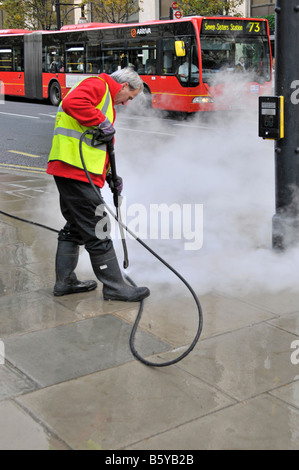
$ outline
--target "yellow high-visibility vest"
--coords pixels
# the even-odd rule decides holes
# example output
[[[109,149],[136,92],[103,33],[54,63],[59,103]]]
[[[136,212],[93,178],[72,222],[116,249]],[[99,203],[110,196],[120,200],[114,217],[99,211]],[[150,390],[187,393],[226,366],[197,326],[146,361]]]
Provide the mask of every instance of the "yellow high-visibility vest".
[[[73,118],[64,112],[61,103],[57,113],[55,124],[53,140],[48,162],[58,160],[64,162],[81,169],[84,169],[80,158],[79,145],[81,135],[89,128],[79,124],[77,120]],[[87,170],[92,173],[100,175],[103,174],[106,158],[106,144],[95,147],[91,145],[92,136],[86,135],[82,143],[82,148],[84,160]],[[112,100],[109,90],[108,84],[101,78],[97,77],[106,83],[106,91],[104,97],[96,107],[108,118],[111,123],[113,122],[114,114]],[[70,89],[70,94],[82,81]]]

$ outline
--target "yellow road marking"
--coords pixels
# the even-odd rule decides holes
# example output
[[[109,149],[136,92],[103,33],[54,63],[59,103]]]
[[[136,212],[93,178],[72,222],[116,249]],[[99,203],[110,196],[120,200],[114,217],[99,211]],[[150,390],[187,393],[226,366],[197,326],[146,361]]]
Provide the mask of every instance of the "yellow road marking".
[[[17,170],[22,171],[38,173],[46,173],[46,170],[38,167],[34,167],[18,165],[2,163],[0,163],[0,168],[8,168]]]
[[[26,156],[34,158],[41,158],[40,156],[27,153],[18,151],[10,150],[8,150],[8,152],[17,154]]]

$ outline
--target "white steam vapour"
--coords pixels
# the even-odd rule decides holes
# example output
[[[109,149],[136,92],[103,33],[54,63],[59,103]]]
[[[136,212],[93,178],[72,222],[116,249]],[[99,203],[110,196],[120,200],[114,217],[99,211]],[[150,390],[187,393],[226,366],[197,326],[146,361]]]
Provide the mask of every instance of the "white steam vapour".
[[[275,211],[274,151],[272,141],[264,141],[258,137],[257,119],[255,115],[235,113],[234,117],[228,114],[219,116],[211,115],[208,125],[199,116],[188,122],[177,121],[173,137],[169,136],[170,128],[152,117],[145,117],[146,123],[143,127],[148,133],[125,131],[125,119],[122,115],[117,134],[117,157],[119,173],[124,177],[127,204],[141,203],[148,206],[153,203],[203,204],[204,217],[203,230],[203,247],[197,251],[184,251],[183,243],[176,240],[144,240],[180,272],[201,293],[212,291],[231,293],[264,290],[275,292],[286,289],[299,290],[299,278],[296,266],[299,259],[299,250],[297,246],[281,254],[272,251],[272,217]],[[141,279],[157,282],[164,280],[165,270],[159,268],[136,242],[129,241],[129,253],[134,272],[139,270]],[[160,132],[160,139],[155,135],[155,131]]]
[[[189,251],[184,249],[185,240],[143,240],[153,249],[183,275],[200,295],[211,291],[230,294],[257,292],[278,292],[288,289],[299,292],[299,276],[297,266],[299,259],[299,248],[295,246],[280,254],[272,250],[272,220],[275,210],[274,149],[273,141],[265,141],[258,137],[257,109],[230,113],[210,113],[207,123],[201,114],[189,120],[176,120],[171,127],[166,119],[161,119],[161,114],[153,111],[146,113],[137,113],[133,103],[124,111],[119,112],[116,122],[116,156],[118,173],[124,178],[124,194],[126,198],[126,206],[141,204],[148,208],[153,204],[203,204],[203,245],[199,250]],[[127,238],[132,275],[144,283],[165,283],[175,289],[176,278],[135,241]],[[80,258],[83,269],[91,270],[89,260],[86,254]],[[120,241],[116,239],[115,244],[122,265],[122,250]],[[111,202],[110,189],[104,189],[103,194],[107,202]]]

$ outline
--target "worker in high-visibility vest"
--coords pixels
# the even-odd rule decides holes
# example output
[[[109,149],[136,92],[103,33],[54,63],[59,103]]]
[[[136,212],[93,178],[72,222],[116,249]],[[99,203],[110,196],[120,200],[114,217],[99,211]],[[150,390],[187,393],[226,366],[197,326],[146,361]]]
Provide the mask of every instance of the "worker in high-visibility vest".
[[[114,136],[115,105],[125,104],[136,97],[143,89],[143,82],[137,73],[130,67],[116,71],[111,75],[101,74],[97,77],[88,77],[72,88],[62,102],[57,112],[53,140],[48,163],[47,173],[53,175],[59,192],[61,212],[66,220],[66,226],[59,232],[56,259],[56,282],[53,295],[58,296],[94,290],[98,284],[94,281],[79,281],[74,272],[78,262],[80,245],[84,245],[90,256],[92,266],[97,279],[102,282],[104,299],[137,302],[151,294],[147,287],[135,287],[126,283],[122,275],[109,233],[105,237],[97,238],[96,227],[107,214],[97,215],[96,210],[99,205],[99,200],[89,182],[80,159],[79,144],[81,135],[89,128],[98,129],[108,140]],[[95,147],[91,145],[91,136],[86,135],[82,147],[86,167],[94,184],[100,190],[106,182],[110,183],[109,172],[109,158],[105,144]],[[122,189],[122,180],[120,177],[116,183],[119,194]]]

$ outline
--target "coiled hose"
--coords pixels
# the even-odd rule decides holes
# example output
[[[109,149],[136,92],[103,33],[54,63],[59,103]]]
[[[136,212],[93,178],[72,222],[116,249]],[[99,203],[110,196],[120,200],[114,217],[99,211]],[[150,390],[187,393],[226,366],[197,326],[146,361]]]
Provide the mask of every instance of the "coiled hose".
[[[195,302],[198,313],[198,326],[196,334],[192,342],[185,352],[176,358],[170,361],[158,363],[149,361],[142,357],[137,351],[135,347],[135,338],[139,323],[143,312],[144,304],[144,300],[141,301],[138,313],[132,329],[129,342],[131,351],[134,357],[147,366],[156,367],[164,367],[172,365],[180,361],[188,355],[193,350],[199,339],[202,331],[203,323],[203,315],[201,305],[195,292],[188,282],[168,263],[131,231],[110,208],[103,199],[99,191],[93,182],[86,167],[83,155],[82,144],[84,139],[87,134],[92,135],[92,131],[88,130],[81,135],[79,146],[81,161],[88,180],[99,199],[109,213],[118,223],[124,229],[140,244],[166,267],[177,277],[178,277],[187,288],[191,294]],[[124,276],[132,285],[136,287],[135,283],[126,275]]]

